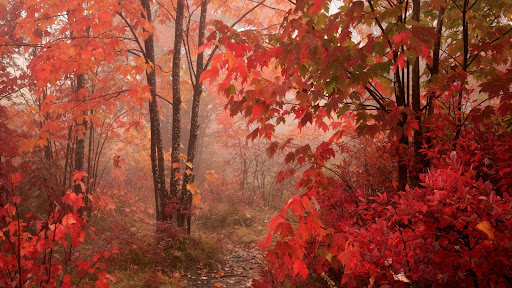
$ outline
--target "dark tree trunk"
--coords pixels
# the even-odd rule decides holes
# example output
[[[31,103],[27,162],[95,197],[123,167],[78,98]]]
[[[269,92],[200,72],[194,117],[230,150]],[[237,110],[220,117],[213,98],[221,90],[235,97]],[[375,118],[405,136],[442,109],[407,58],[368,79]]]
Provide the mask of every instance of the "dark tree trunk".
[[[467,72],[469,65],[469,28],[467,16],[470,9],[469,4],[469,0],[464,0],[462,11],[462,20],[463,52],[463,56],[462,71]],[[465,79],[462,79],[461,86],[458,96],[456,107],[455,117],[456,127],[456,131],[453,143],[453,149],[455,149],[462,130],[463,123],[462,114],[462,104],[463,96],[465,88]]]
[[[51,160],[52,156],[51,145],[51,138],[49,137],[45,139],[47,141],[44,147],[44,155],[45,159],[48,163],[49,164]],[[50,116],[49,112],[46,112],[44,118],[44,122],[41,123],[41,128],[43,127],[45,123],[46,123],[50,120]],[[43,103],[46,99],[48,94],[46,87],[43,91],[43,96],[42,101]],[[43,104],[39,105],[42,106],[42,105]]]
[[[85,194],[84,201],[86,205],[85,207],[88,211],[90,207],[90,203],[88,195],[91,193],[91,189],[90,185],[91,183],[91,179],[95,180],[92,172],[91,169],[92,152],[94,148],[93,146],[94,130],[94,126],[92,122],[92,120],[89,126],[89,139],[88,143],[87,164],[87,171],[88,175],[86,185],[86,190]],[[92,109],[91,111],[91,115],[93,113]]]
[[[68,170],[68,166],[71,167],[69,159],[71,151],[71,144],[72,134],[73,124],[71,124],[68,129],[68,136],[67,140],[65,156],[64,163],[63,182],[62,189],[62,196],[64,196],[67,190]]]
[[[74,169],[77,171],[84,171],[84,166],[85,160],[84,162],[85,146],[85,138],[87,127],[87,121],[84,114],[84,118],[81,124],[77,124],[77,136],[76,134],[77,139],[75,149],[75,162]],[[79,93],[83,89],[85,89],[85,78],[84,74],[79,74],[77,77],[77,87],[76,92]],[[74,192],[79,193],[83,192],[81,186],[82,185],[74,185]]]
[[[418,128],[414,133],[413,143],[414,149],[414,168],[411,174],[411,182],[412,186],[418,185],[420,178],[419,179],[420,174],[423,170],[424,163],[424,159],[423,155],[420,151],[422,147],[423,138],[422,134],[421,123],[422,119],[421,114],[420,83],[420,59],[419,54],[414,60],[412,69],[411,86],[411,93],[412,107],[415,114],[415,119],[418,123]],[[420,0],[413,0],[413,10],[412,19],[418,22],[420,21]]]
[[[154,35],[150,34],[144,41],[146,62],[151,68],[146,71],[147,82],[150,87],[151,100],[150,100],[149,104],[151,135],[151,165],[152,169],[155,194],[156,216],[158,221],[165,221],[170,219],[164,215],[163,211],[165,207],[165,203],[168,194],[165,185],[164,151],[163,150],[160,123],[160,119],[157,100],[156,77],[155,68]],[[149,0],[141,0],[141,4],[144,9],[147,22],[152,22],[151,8],[150,5]]]
[[[171,168],[170,185],[170,193],[176,202],[180,197],[179,185],[180,183],[180,164],[179,159],[180,151],[181,129],[181,90],[180,84],[181,52],[183,37],[183,29],[184,7],[183,0],[178,0],[176,10],[175,26],[174,49],[172,67],[172,85],[173,103],[172,134]],[[177,217],[178,223],[178,227],[184,227],[184,219],[181,215],[185,211],[181,211],[184,207],[182,202],[180,200],[180,206]]]
[[[437,37],[433,47],[433,54],[432,65],[430,68],[430,77],[428,81],[430,85],[439,73],[440,55],[440,51],[442,36],[443,25],[444,19],[445,7],[440,7],[437,21],[436,32]],[[432,120],[435,111],[434,105],[434,101],[436,97],[437,91],[430,91],[428,95],[426,107],[427,112],[426,115],[424,129],[425,132],[424,137],[425,145],[429,150],[432,146],[432,139],[429,135],[430,130],[430,126],[433,125]],[[431,164],[430,159],[425,158],[425,169],[429,168]]]
[[[405,151],[409,144],[407,135],[404,130],[405,125],[407,121],[407,115],[403,110],[402,115],[402,119],[398,122],[398,126],[400,130],[399,144],[397,148],[397,155],[398,177],[398,188],[403,191],[407,185],[408,173],[408,168],[406,156],[407,153]],[[406,106],[406,96],[404,84],[406,79],[401,79],[400,72],[397,68],[397,72],[395,74],[395,78],[398,87],[396,88],[397,92],[396,99],[397,106],[402,108]]]
[[[196,63],[196,71],[193,92],[191,120],[190,132],[187,155],[187,162],[192,164],[189,168],[188,166],[184,169],[189,169],[191,173],[184,173],[182,189],[182,200],[185,204],[185,211],[190,212],[180,216],[182,217],[186,217],[188,235],[190,234],[191,228],[191,213],[190,213],[192,202],[192,195],[187,186],[194,181],[194,165],[197,147],[199,124],[199,116],[200,100],[203,89],[202,83],[200,81],[200,77],[204,67],[204,54],[202,52],[197,54]],[[198,39],[198,47],[202,47],[205,33],[207,6],[207,1],[202,1],[201,6]]]

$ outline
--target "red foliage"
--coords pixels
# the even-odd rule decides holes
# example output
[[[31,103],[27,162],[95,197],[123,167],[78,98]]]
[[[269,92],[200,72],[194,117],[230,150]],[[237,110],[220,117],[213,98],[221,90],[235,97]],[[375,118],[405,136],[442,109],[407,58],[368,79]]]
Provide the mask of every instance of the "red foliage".
[[[41,217],[31,212],[24,216],[20,212],[23,202],[21,198],[13,193],[21,179],[20,174],[16,174],[11,176],[11,192],[3,185],[0,201],[0,261],[0,286],[19,287],[70,287],[79,286],[86,275],[97,274],[97,280],[94,287],[108,287],[108,282],[115,279],[103,272],[105,267],[102,261],[115,251],[102,251],[94,257],[91,261],[79,260],[74,249],[84,241],[86,234],[86,224],[79,210],[84,207],[83,194],[77,195],[69,190],[63,198],[60,204],[55,203],[55,208],[45,220],[36,220]],[[71,273],[76,273],[79,280],[71,281]]]
[[[309,283],[311,287],[323,282],[314,276],[323,273],[329,279],[348,287],[371,285],[405,286],[412,282],[415,286],[500,287],[511,285],[512,273],[512,202],[509,175],[512,166],[510,154],[512,150],[509,133],[502,129],[497,135],[500,125],[488,126],[484,125],[471,129],[460,139],[458,152],[452,151],[449,156],[439,157],[435,168],[421,176],[421,186],[400,192],[393,191],[368,193],[377,189],[354,189],[351,185],[312,171],[304,174],[303,186],[309,190],[303,195],[292,198],[278,216],[273,219],[269,225],[271,232],[260,247],[266,248],[275,240],[267,254],[272,277],[262,278],[268,287],[273,282]]]

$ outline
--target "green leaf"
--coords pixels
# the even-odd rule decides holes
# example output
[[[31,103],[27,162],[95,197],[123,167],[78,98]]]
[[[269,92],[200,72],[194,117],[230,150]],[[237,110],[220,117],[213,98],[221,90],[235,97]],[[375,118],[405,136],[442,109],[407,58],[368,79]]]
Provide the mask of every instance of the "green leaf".
[[[230,84],[225,90],[225,92],[226,96],[230,96],[231,95],[236,94],[236,89],[234,85],[232,84]]]
[[[336,113],[338,117],[339,118],[348,111],[349,111],[350,107],[350,105],[343,105]]]

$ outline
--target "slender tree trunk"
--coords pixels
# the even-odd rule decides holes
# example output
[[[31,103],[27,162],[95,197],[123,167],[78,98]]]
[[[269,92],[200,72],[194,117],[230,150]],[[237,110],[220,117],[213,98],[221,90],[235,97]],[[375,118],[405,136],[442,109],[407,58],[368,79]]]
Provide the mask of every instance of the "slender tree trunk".
[[[151,101],[149,104],[150,118],[150,130],[151,134],[150,139],[150,153],[151,165],[153,177],[154,190],[155,196],[155,204],[156,220],[161,222],[162,216],[160,213],[160,206],[161,200],[159,178],[159,173],[157,160],[156,131],[154,117],[154,108]]]
[[[85,144],[85,137],[88,124],[84,114],[84,118],[81,124],[78,124],[79,129],[77,129],[77,136],[76,134],[77,139],[75,149],[75,162],[74,169],[77,171],[84,171],[84,166],[85,160],[84,162]],[[80,93],[81,89],[85,89],[85,75],[80,73],[77,77],[77,93]],[[79,193],[83,192],[81,186],[82,185],[74,185],[74,192]]]
[[[89,138],[88,143],[87,164],[87,171],[88,175],[86,183],[86,190],[84,200],[86,206],[85,207],[88,211],[90,207],[89,195],[91,192],[91,188],[90,186],[91,182],[91,178],[93,182],[95,180],[94,176],[91,170],[91,164],[93,149],[94,126],[92,122],[91,122],[89,126]],[[91,116],[93,112],[91,109]]]
[[[67,190],[68,170],[68,166],[72,166],[70,165],[69,164],[69,159],[71,151],[71,142],[72,136],[73,124],[71,124],[68,129],[68,136],[67,140],[65,156],[64,163],[63,183],[62,188],[62,195],[63,197]]]
[[[76,134],[73,138],[71,145],[70,155],[69,164],[70,165],[68,175],[68,179],[69,181],[67,189],[72,189],[74,188],[73,185],[72,175],[75,167],[74,166],[75,161],[74,160],[76,147],[77,139]],[[76,126],[75,122],[72,126]]]
[[[421,123],[422,119],[421,114],[420,83],[420,59],[419,55],[415,57],[413,67],[412,66],[411,89],[412,107],[415,114],[415,119],[418,123],[419,129],[415,130],[414,133],[413,143],[414,149],[414,168],[411,174],[411,184],[414,186],[418,185],[420,178],[419,179],[420,174],[423,170],[422,168],[424,164],[424,159],[423,155],[420,151],[422,147],[423,138],[422,134]],[[420,0],[413,0],[413,10],[412,19],[419,23],[420,20]]]
[[[190,213],[192,202],[192,193],[187,189],[187,185],[191,184],[194,180],[194,165],[197,147],[199,125],[199,116],[200,100],[203,89],[202,82],[199,80],[204,67],[204,53],[202,52],[197,54],[196,63],[196,71],[195,84],[193,88],[192,110],[191,115],[191,121],[190,132],[187,155],[187,162],[190,162],[192,167],[187,167],[184,169],[189,169],[191,173],[184,173],[183,183],[181,191],[185,194],[183,198],[185,199],[186,209],[189,213],[186,214],[187,230],[189,235],[191,231],[191,213]],[[198,36],[198,48],[203,45],[203,39],[205,36],[205,32],[207,8],[208,2],[204,0],[201,4],[200,17]]]
[[[178,227],[184,227],[184,220],[183,213],[185,213],[186,206],[179,194],[180,174],[180,164],[179,160],[180,150],[181,128],[181,91],[180,83],[181,53],[183,37],[184,4],[182,0],[178,0],[176,10],[175,26],[174,49],[172,67],[172,85],[173,103],[172,134],[171,168],[170,185],[170,193],[174,200],[175,201],[180,200],[177,217],[178,223]]]
[[[48,163],[49,164],[51,160],[52,157],[50,156],[52,155],[51,150],[51,140],[49,136],[47,139],[46,137],[46,143],[44,147],[44,155],[45,159]],[[48,111],[47,113],[45,113],[44,121],[41,126],[41,127],[50,120],[50,115]],[[42,101],[43,103],[46,99],[48,94],[47,92],[47,88],[45,87],[43,91]],[[42,105],[43,104],[39,105],[42,106]]]
[[[165,201],[167,198],[167,191],[165,185],[164,153],[163,149],[160,125],[160,119],[157,100],[156,77],[155,68],[154,35],[150,34],[144,41],[146,58],[146,62],[151,67],[146,72],[147,82],[150,88],[151,99],[149,103],[151,134],[151,165],[152,169],[155,194],[156,215],[157,221],[166,220],[171,220],[162,213],[165,207]],[[150,5],[149,0],[141,0],[141,4],[144,9],[147,22],[152,22],[151,8]]]
[[[468,24],[467,17],[469,10],[468,6],[469,4],[469,0],[464,0],[462,11],[462,20],[463,52],[463,56],[462,71],[467,72],[469,64],[469,28]],[[463,123],[462,114],[462,103],[465,87],[465,79],[463,79],[461,83],[461,87],[458,96],[455,113],[456,131],[453,143],[453,149],[455,149],[462,130]]]
[[[397,68],[394,74],[394,80],[396,103],[398,107],[402,110],[401,115],[402,117],[398,123],[398,127],[400,132],[400,137],[398,140],[397,154],[398,180],[398,188],[404,192],[408,179],[408,159],[406,151],[409,145],[409,141],[404,129],[408,117],[404,108],[410,105],[409,94],[409,73],[407,73],[407,80],[405,77],[404,68]],[[405,24],[407,17],[407,8],[405,14],[398,17],[397,21]],[[395,62],[399,55],[399,50],[393,50],[393,58]],[[401,46],[402,53],[404,53],[403,48]],[[406,68],[409,72],[409,67]]]
[[[436,27],[436,33],[437,37],[434,43],[432,65],[430,69],[430,74],[429,85],[433,82],[435,77],[439,74],[440,56],[440,52],[442,37],[442,33],[444,20],[445,6],[440,7]],[[432,120],[435,111],[434,104],[437,92],[435,91],[431,91],[428,96],[426,109],[427,109],[425,132],[424,139],[425,137],[425,144],[429,150],[432,146],[432,138],[428,135],[430,131],[430,126],[433,125]],[[426,169],[430,167],[431,163],[429,159],[426,157],[425,162]]]
[[[408,175],[408,171],[406,155],[405,151],[409,144],[407,135],[404,130],[405,125],[407,121],[407,114],[402,110],[402,119],[398,122],[398,126],[401,134],[399,140],[399,144],[397,148],[397,155],[398,177],[398,188],[403,191],[404,191],[407,184]],[[395,80],[397,83],[396,91],[397,89],[396,100],[397,106],[402,108],[406,106],[406,98],[404,85],[405,81],[400,76],[400,72],[397,68],[397,72],[395,74]]]

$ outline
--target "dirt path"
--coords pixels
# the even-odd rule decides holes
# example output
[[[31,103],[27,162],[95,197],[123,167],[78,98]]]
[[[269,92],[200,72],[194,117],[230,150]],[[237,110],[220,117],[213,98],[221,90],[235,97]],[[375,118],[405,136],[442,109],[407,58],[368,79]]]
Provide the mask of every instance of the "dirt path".
[[[186,287],[214,287],[212,288],[221,287],[237,288],[246,287],[251,287],[252,279],[259,277],[259,271],[263,264],[263,255],[259,248],[252,248],[248,245],[236,244],[226,239],[223,246],[226,257],[224,264],[220,267],[218,271],[208,271],[199,267],[197,271],[183,275],[182,278],[186,283]]]

